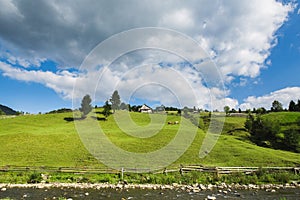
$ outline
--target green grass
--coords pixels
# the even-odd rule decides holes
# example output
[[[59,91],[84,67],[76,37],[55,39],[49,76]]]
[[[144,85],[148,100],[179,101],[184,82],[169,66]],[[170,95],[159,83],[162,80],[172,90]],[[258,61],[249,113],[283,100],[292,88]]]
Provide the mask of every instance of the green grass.
[[[276,120],[280,122],[281,125],[288,125],[296,123],[297,120],[300,120],[300,112],[274,112],[262,116],[262,118],[267,118],[272,120]]]
[[[19,116],[14,118],[0,119],[0,166],[10,165],[25,166],[73,167],[105,167],[100,163],[86,150],[77,133],[73,122],[66,121],[65,118],[72,118],[72,113],[62,113],[58,114],[34,115]],[[175,162],[171,165],[177,167],[181,164],[199,164],[211,166],[295,166],[300,164],[300,155],[295,153],[259,147],[251,143],[247,138],[247,134],[243,129],[245,118],[237,117],[227,117],[223,132],[213,150],[203,159],[198,158],[199,152],[205,133],[199,129],[193,142],[184,154]],[[110,115],[107,121],[99,121],[101,127],[110,140],[118,146],[128,151],[135,152],[148,152],[157,150],[163,147],[167,144],[176,136],[178,128],[183,122],[178,115],[166,115],[166,121],[180,121],[179,125],[164,125],[162,130],[153,136],[148,138],[138,138],[128,135],[121,130],[114,121],[114,116]],[[150,122],[150,118],[148,114],[136,113],[130,113],[133,121],[142,127],[147,127]],[[287,114],[276,113],[279,119],[287,123],[297,117],[292,113],[287,115],[287,119],[283,116]],[[95,120],[89,117],[85,120]],[[96,115],[102,117],[100,113]]]

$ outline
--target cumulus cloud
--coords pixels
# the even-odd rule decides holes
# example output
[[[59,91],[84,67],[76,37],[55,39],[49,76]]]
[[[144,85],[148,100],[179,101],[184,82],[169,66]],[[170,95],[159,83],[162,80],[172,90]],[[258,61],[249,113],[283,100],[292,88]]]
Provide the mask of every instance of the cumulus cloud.
[[[159,80],[158,77],[171,82],[174,78],[165,74],[174,73],[161,65],[170,63],[175,71],[180,71],[193,88],[198,88],[196,94],[202,96],[212,94],[211,99],[219,100],[218,95],[225,95],[229,92],[215,85],[209,88],[204,83],[214,79],[215,72],[210,74],[210,65],[200,64],[206,75],[211,74],[211,77],[206,76],[206,80],[180,67],[177,57],[166,55],[160,55],[154,52],[129,58],[106,70],[107,60],[95,56],[90,62],[98,61],[98,65],[88,71],[82,71],[78,74],[70,72],[72,68],[78,69],[84,59],[95,46],[112,35],[129,29],[143,27],[161,27],[175,29],[193,38],[208,54],[216,64],[224,80],[228,84],[237,77],[257,77],[264,66],[272,48],[276,43],[276,31],[288,19],[288,13],[294,9],[294,5],[272,0],[261,1],[253,0],[250,5],[248,1],[214,1],[200,0],[182,1],[178,0],[150,1],[143,0],[139,1],[119,1],[115,0],[105,1],[90,0],[84,1],[75,0],[58,1],[10,0],[0,2],[0,59],[7,61],[1,63],[0,68],[4,75],[23,81],[31,81],[38,82],[54,90],[65,98],[70,98],[73,84],[77,81],[78,92],[75,97],[91,90],[91,81],[99,80],[98,75],[105,71],[107,80],[103,80],[107,86],[98,98],[104,98],[113,87],[110,82],[118,82],[125,94],[130,85],[142,84],[141,81]],[[140,36],[119,40],[116,46],[108,46],[102,53],[108,56],[129,45],[133,47],[143,41],[143,45],[154,46],[158,43],[168,49],[177,49],[182,46],[194,61],[205,59],[202,54],[189,48],[189,44],[183,43],[167,35],[155,35],[146,41]],[[134,71],[132,79],[122,80],[123,73],[133,67],[131,66],[144,66],[148,79],[142,78],[142,71]],[[46,59],[58,63],[58,72],[43,71],[42,64]],[[237,101],[228,97],[225,102],[232,107],[237,107]],[[204,107],[209,100],[204,97],[196,104]],[[150,62],[162,64],[156,68],[146,68]],[[140,90],[141,95],[157,100],[148,93],[142,92],[147,90]],[[165,103],[171,103],[171,93],[169,97],[164,98]],[[33,70],[25,69],[31,66],[40,67],[40,69]],[[159,92],[152,85],[149,91]],[[214,107],[223,109],[218,102]],[[160,96],[167,92],[161,89]],[[164,74],[162,78],[160,74]]]
[[[3,75],[11,78],[28,82],[34,82],[43,84],[47,87],[52,89],[66,99],[74,99],[74,108],[79,104],[83,95],[87,93],[92,95],[94,100],[100,102],[106,101],[114,90],[119,91],[123,101],[128,102],[137,99],[153,102],[170,106],[184,107],[185,106],[202,108],[206,109],[221,110],[224,104],[224,98],[227,93],[227,91],[217,87],[209,87],[203,84],[204,79],[195,68],[191,68],[189,63],[179,62],[176,65],[168,66],[168,64],[153,62],[152,58],[147,64],[144,59],[140,65],[129,68],[130,65],[126,62],[131,62],[130,55],[127,55],[112,63],[112,67],[90,68],[74,73],[64,70],[55,73],[48,71],[34,70],[36,69],[17,68],[8,63],[0,62],[0,69],[3,73]],[[225,101],[234,102],[227,97]],[[125,65],[124,70],[120,66]],[[164,53],[159,54],[164,56]]]
[[[291,4],[286,5],[274,0],[263,1],[255,0],[250,5],[245,1],[191,1],[187,2],[177,1],[133,1],[122,2],[118,1],[96,1],[92,0],[86,1],[25,1],[2,1],[0,23],[1,27],[0,38],[6,42],[6,47],[11,49],[17,56],[46,58],[58,62],[61,66],[78,67],[84,58],[94,46],[113,34],[136,27],[159,26],[178,30],[195,38],[209,51],[213,51],[217,56],[215,60],[225,74],[245,75],[253,77],[257,76],[262,65],[275,41],[275,32],[287,18],[288,12],[294,8]],[[201,28],[205,23],[205,29]]]
[[[292,99],[296,102],[299,98],[300,100],[300,87],[288,87],[283,89],[272,92],[269,94],[257,97],[253,96],[251,96],[244,100],[244,101],[245,102],[240,105],[241,109],[245,109],[258,108],[263,107],[267,109],[270,109],[272,105],[270,104],[275,100],[276,100],[282,103],[284,108],[288,108],[289,103]]]
[[[13,79],[19,80],[27,82],[34,82],[42,84],[49,88],[53,89],[56,93],[60,94],[62,97],[67,98],[72,98],[72,92],[74,83],[76,79],[77,74],[73,74],[67,71],[62,71],[55,73],[48,71],[43,71],[29,70],[17,68],[14,67],[9,64],[2,62],[0,62],[0,69],[3,73],[3,75],[9,77]]]

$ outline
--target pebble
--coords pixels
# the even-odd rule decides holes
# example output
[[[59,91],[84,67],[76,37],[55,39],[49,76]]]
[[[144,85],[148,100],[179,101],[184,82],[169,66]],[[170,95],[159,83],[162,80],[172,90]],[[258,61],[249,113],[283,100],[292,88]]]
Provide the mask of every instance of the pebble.
[[[174,183],[171,185],[147,184],[132,184],[128,183],[124,185],[119,183],[117,184],[101,183],[96,184],[80,183],[57,183],[23,184],[0,184],[0,191],[4,192],[9,188],[37,188],[46,190],[52,188],[68,188],[89,189],[87,188],[96,189],[109,188],[118,190],[139,189],[148,189],[159,190],[157,189],[166,190],[178,190],[190,192],[197,192],[216,189],[218,188],[219,193],[224,193],[234,191],[235,194],[237,190],[256,190],[261,189],[270,192],[275,192],[279,189],[292,188],[300,188],[300,184],[298,182],[294,182],[290,184],[284,184],[278,185],[272,184],[256,185],[252,184],[246,185],[234,184],[226,185],[223,183],[216,185],[209,184],[207,185],[202,184],[184,185]],[[85,196],[86,194],[88,194],[86,191]]]
[[[87,192],[86,191],[85,196],[88,196],[90,194]]]
[[[200,192],[200,189],[196,188],[195,189],[194,187],[193,192],[196,193]]]
[[[207,198],[209,200],[216,200],[216,198],[217,197],[213,196],[208,195]]]

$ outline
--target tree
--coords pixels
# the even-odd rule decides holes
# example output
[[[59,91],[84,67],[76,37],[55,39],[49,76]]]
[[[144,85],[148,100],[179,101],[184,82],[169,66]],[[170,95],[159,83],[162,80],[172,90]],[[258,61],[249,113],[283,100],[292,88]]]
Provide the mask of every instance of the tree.
[[[6,115],[6,113],[0,109],[0,115]]]
[[[111,106],[108,101],[106,101],[103,107],[103,114],[105,117],[106,119],[111,113]]]
[[[284,147],[288,149],[286,150],[291,150],[295,152],[300,152],[300,130],[298,128],[294,128],[293,126],[293,128],[286,130],[284,136]]]
[[[116,89],[113,93],[111,98],[110,101],[112,103],[111,107],[114,113],[116,111],[114,110],[119,110],[121,102],[120,97],[117,90]]]
[[[229,106],[225,106],[224,108],[224,112],[225,112],[227,116],[230,110],[230,107]]]
[[[297,107],[295,102],[292,100],[291,100],[289,104],[289,111],[296,111]]]
[[[189,118],[189,112],[188,114],[189,110],[189,109],[186,105],[183,109],[183,116],[187,118]]]
[[[82,118],[85,118],[87,114],[91,112],[92,109],[91,102],[92,101],[89,95],[85,95],[82,100],[81,107],[79,110],[82,112]]]
[[[125,104],[127,103],[122,102],[120,105],[120,110],[129,110],[129,105]]]
[[[300,110],[300,100],[298,100],[296,106],[296,110],[294,110],[299,112]]]
[[[249,132],[251,133],[252,132],[252,128],[254,120],[254,116],[252,114],[248,114],[246,121],[244,127],[245,125],[245,127],[248,131]]]
[[[266,114],[267,112],[265,108],[263,107],[261,107],[257,109],[256,112],[258,114]]]
[[[279,101],[275,100],[274,100],[272,104],[271,111],[278,112],[283,111],[283,109],[282,105]]]

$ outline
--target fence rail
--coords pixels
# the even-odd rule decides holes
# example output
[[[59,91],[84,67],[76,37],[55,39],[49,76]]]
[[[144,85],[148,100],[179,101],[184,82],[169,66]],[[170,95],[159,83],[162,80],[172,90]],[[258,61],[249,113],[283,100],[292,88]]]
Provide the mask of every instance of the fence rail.
[[[155,174],[180,172],[181,173],[188,173],[193,171],[207,173],[225,174],[240,173],[250,174],[256,172],[260,170],[273,171],[291,171],[296,174],[300,174],[300,167],[207,167],[200,165],[189,165],[185,166],[181,165],[180,167],[161,170],[152,172]],[[85,174],[83,173],[105,174],[103,173],[110,174],[116,174],[121,173],[132,172],[151,171],[151,169],[140,169],[136,168],[132,169],[126,168],[120,168],[119,170],[115,169],[105,168],[87,168],[65,167],[57,167],[35,166],[30,167],[26,166],[15,166],[9,165],[7,166],[0,166],[0,172],[24,172],[28,171],[49,172],[72,173],[80,173]]]

